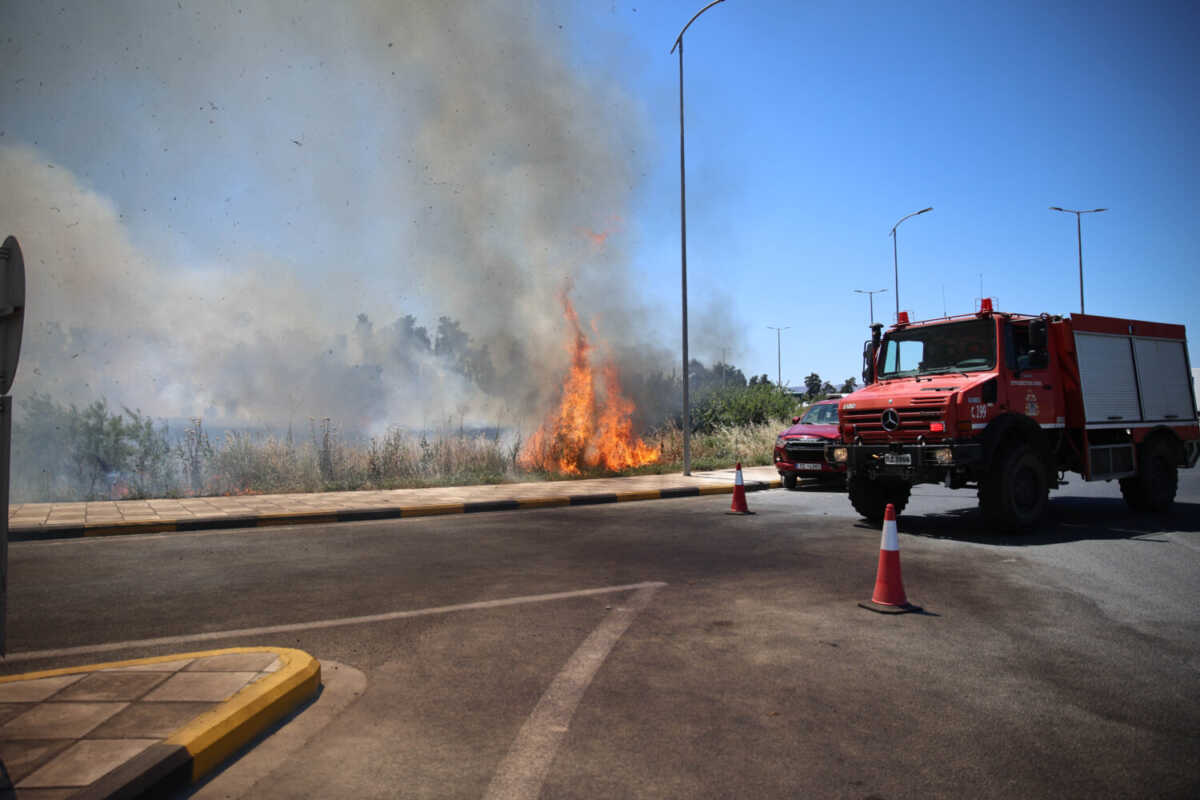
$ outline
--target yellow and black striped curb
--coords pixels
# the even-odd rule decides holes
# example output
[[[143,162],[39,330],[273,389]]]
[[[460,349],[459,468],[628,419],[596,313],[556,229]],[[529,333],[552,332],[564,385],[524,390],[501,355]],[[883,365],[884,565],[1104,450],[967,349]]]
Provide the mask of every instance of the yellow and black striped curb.
[[[462,514],[566,506],[580,506],[657,499],[668,499],[733,493],[734,485],[714,485],[622,492],[611,492],[471,502],[287,513],[270,513],[206,518],[64,525],[19,526],[10,528],[9,541],[28,541],[120,535],[200,531],[220,529],[353,522],[453,514]],[[766,481],[745,481],[745,490],[749,492],[781,487],[781,480]]]
[[[193,719],[161,742],[150,747],[72,796],[73,800],[126,797],[161,796],[199,780],[272,725],[316,694],[321,684],[320,663],[306,652],[296,649],[272,647],[238,647],[104,663],[0,677],[0,683],[5,683],[132,666],[237,653],[269,652],[276,654],[282,663],[280,669],[248,685],[226,700]]]

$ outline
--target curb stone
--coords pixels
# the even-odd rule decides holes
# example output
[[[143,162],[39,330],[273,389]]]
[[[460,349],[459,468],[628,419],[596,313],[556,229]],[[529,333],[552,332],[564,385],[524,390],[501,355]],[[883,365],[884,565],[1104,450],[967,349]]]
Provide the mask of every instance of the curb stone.
[[[200,531],[237,528],[340,523],[454,514],[463,514],[520,510],[564,506],[579,506],[658,499],[671,499],[733,493],[733,485],[680,487],[630,492],[604,492],[570,495],[551,495],[546,497],[416,505],[376,508],[347,509],[333,512],[325,511],[240,515],[215,518],[203,518],[67,525],[12,526],[9,531],[9,540],[15,542],[107,536]],[[778,488],[783,484],[780,480],[748,481],[744,484],[747,492]]]

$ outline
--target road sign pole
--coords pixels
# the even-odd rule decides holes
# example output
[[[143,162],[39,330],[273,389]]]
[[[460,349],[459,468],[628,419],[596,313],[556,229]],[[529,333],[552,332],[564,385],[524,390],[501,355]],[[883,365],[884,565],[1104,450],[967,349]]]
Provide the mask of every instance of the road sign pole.
[[[6,655],[7,583],[10,467],[12,420],[12,397],[6,395],[0,397],[0,509],[4,509],[0,524],[0,578],[0,656]]]
[[[0,247],[0,509],[3,515],[0,531],[0,656],[6,654],[7,568],[11,435],[12,421],[12,399],[9,394],[19,359],[25,304],[25,273],[22,253],[16,237],[8,236]]]

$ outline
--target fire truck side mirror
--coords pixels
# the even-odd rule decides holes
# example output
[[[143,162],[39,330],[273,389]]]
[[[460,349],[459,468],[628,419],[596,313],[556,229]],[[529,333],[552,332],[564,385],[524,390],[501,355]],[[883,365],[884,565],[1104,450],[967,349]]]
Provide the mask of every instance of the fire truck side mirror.
[[[1041,351],[1045,351],[1048,342],[1047,327],[1047,322],[1043,319],[1038,319],[1031,322],[1029,328],[1029,340],[1031,349]]]
[[[863,352],[863,367],[862,376],[864,386],[873,383],[873,366],[875,351],[875,342],[872,340],[868,340],[864,343]]]
[[[1047,352],[1048,340],[1047,320],[1043,319],[1038,319],[1031,322],[1029,328],[1029,339],[1030,349],[1028,355],[1028,369],[1041,369],[1046,367],[1049,361]]]

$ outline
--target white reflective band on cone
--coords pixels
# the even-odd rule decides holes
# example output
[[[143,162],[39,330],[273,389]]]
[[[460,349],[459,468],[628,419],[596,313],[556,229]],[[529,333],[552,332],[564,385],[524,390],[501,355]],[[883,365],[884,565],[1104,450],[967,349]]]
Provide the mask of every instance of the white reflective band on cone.
[[[741,469],[736,470],[735,482],[735,486],[743,486],[744,484],[743,477]]]
[[[898,530],[896,520],[884,520],[881,541],[881,550],[886,551],[898,551]]]

